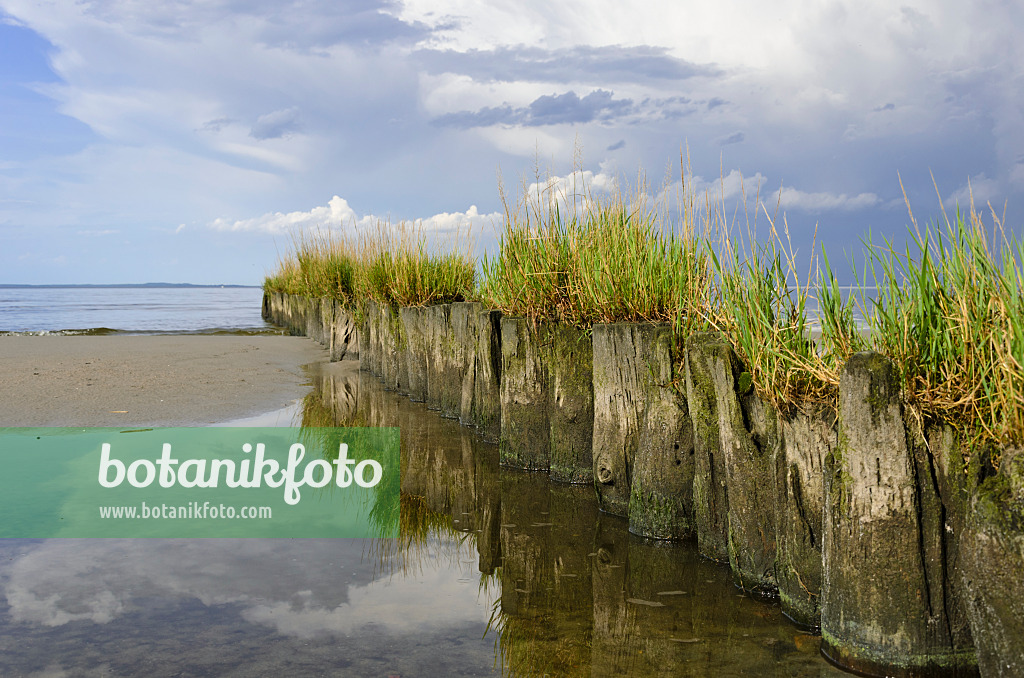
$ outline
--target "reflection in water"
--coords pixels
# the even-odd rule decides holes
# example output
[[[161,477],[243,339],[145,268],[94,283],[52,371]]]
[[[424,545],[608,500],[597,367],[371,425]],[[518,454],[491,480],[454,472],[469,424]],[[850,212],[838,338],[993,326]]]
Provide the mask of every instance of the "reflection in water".
[[[314,392],[302,402],[298,415],[305,426],[400,426],[402,446],[401,538],[386,540],[4,540],[0,550],[0,675],[59,676],[349,675],[354,676],[562,675],[571,676],[668,675],[844,676],[818,658],[818,640],[787,624],[778,609],[743,596],[732,585],[727,569],[701,559],[690,545],[670,547],[629,536],[624,520],[598,513],[591,489],[550,484],[546,476],[499,469],[496,447],[478,441],[472,432],[382,388],[379,382],[343,361],[314,376]]]
[[[381,388],[379,382],[366,375],[339,390],[338,379],[325,374],[318,389],[334,402],[344,402],[329,424],[399,425],[402,432],[402,539],[391,541],[381,556],[389,571],[404,571],[425,549],[475,546],[480,591],[495,597],[487,635],[495,639],[496,665],[507,675],[618,676],[623,675],[738,675],[819,676],[844,675],[819,658],[817,637],[801,632],[786,621],[778,608],[743,595],[733,584],[727,568],[701,558],[693,545],[669,545],[629,535],[626,521],[598,512],[592,488],[552,484],[546,475],[500,469],[496,447],[479,441],[471,432]]]

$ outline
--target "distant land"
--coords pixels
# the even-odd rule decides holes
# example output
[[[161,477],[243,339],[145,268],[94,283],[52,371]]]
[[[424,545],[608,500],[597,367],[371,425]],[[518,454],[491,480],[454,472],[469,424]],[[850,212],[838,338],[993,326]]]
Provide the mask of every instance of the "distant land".
[[[226,284],[221,285],[210,284],[173,283],[155,282],[137,284],[0,284],[0,289],[49,288],[163,288],[257,288],[261,285],[248,285]]]

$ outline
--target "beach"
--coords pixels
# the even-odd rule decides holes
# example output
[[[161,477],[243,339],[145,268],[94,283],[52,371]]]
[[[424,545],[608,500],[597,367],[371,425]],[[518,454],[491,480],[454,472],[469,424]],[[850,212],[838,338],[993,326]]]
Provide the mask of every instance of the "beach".
[[[308,393],[308,378],[302,366],[326,361],[328,352],[308,338],[288,336],[178,335],[174,336],[0,336],[0,426],[201,426],[269,412],[283,407]]]

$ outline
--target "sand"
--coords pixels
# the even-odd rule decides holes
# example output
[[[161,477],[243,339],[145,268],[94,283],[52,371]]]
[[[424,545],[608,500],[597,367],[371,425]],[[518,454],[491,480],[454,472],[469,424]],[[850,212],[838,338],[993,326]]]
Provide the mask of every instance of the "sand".
[[[192,426],[223,422],[281,409],[310,391],[304,365],[327,361],[327,351],[308,338],[283,336],[221,336],[187,335],[175,336],[0,336],[0,426]]]

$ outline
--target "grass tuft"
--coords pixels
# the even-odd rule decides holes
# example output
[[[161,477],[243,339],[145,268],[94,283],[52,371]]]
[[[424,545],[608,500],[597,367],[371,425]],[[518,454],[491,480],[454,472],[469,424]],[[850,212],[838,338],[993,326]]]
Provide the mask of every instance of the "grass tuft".
[[[756,225],[741,238],[727,216],[724,199],[690,194],[684,180],[682,204],[675,211],[653,206],[642,176],[631,189],[592,190],[579,169],[571,181],[538,179],[511,199],[499,185],[504,211],[498,253],[483,258],[478,290],[470,239],[457,233],[451,241],[431,246],[419,225],[382,223],[352,239],[320,234],[295,238],[293,255],[282,260],[264,284],[266,290],[340,299],[356,311],[364,298],[395,307],[425,305],[477,298],[509,315],[570,323],[585,329],[605,322],[671,322],[679,342],[694,331],[712,328],[726,336],[746,364],[755,393],[782,409],[805,402],[837,406],[839,375],[848,358],[859,350],[874,349],[891,358],[901,375],[905,400],[920,421],[938,417],[980,440],[1006,445],[1024,442],[1024,243],[1005,234],[1002,221],[993,210],[990,230],[973,206],[922,230],[913,217],[907,244],[898,250],[890,240],[865,239],[865,263],[852,269],[862,288],[860,294],[843,294],[825,248],[812,254],[805,273],[798,271],[785,217],[772,218],[756,197],[754,201],[770,223],[766,239],[756,239]],[[867,327],[857,325],[856,313],[863,315]]]
[[[583,327],[602,322],[632,321],[675,322],[681,334],[706,324],[710,287],[710,268],[707,256],[693,228],[692,211],[686,211],[676,228],[660,225],[657,212],[649,206],[645,184],[640,180],[632,193],[617,188],[606,194],[593,193],[583,179],[568,189],[556,181],[536,182],[531,189],[525,188],[515,202],[510,203],[502,189],[505,218],[498,255],[484,258],[481,296],[484,302],[510,315],[537,319],[553,319]]]

